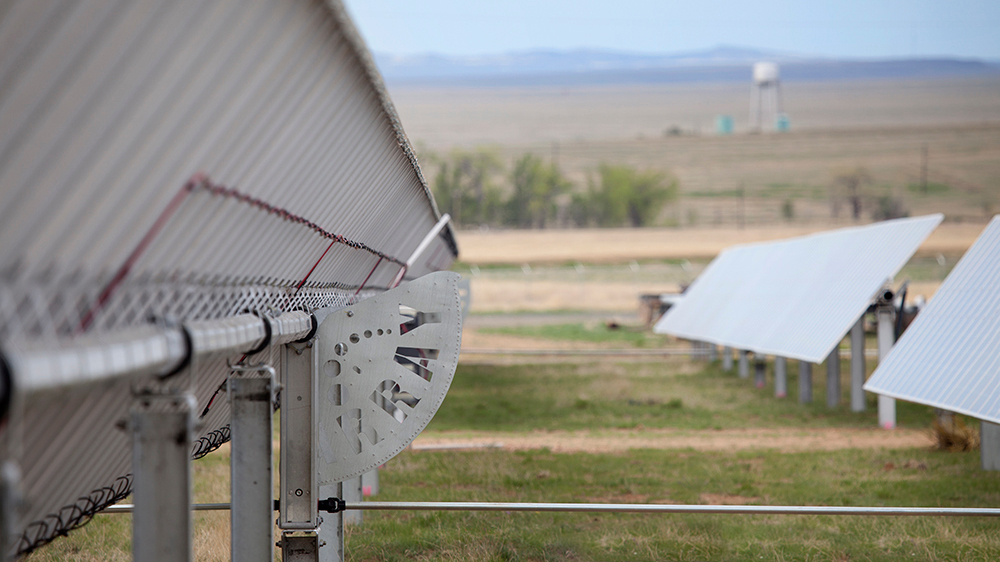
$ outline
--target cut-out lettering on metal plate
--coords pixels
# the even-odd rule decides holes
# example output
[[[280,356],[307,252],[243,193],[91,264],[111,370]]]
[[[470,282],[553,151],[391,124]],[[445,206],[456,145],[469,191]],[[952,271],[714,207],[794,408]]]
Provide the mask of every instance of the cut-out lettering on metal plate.
[[[329,315],[321,324],[317,333],[319,361],[319,478],[322,485],[340,482],[368,471],[392,458],[407,446],[429,422],[444,399],[456,369],[461,341],[461,306],[458,283],[460,276],[449,272],[433,273]]]

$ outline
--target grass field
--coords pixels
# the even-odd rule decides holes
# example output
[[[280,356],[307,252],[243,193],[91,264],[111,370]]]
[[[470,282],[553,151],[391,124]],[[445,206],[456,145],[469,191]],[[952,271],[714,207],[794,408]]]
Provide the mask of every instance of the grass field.
[[[503,449],[459,451],[405,451],[383,469],[381,501],[497,501],[797,505],[997,506],[1000,501],[1000,475],[979,470],[978,452],[950,453],[931,450],[928,432],[932,411],[912,404],[899,403],[899,431],[876,430],[874,401],[863,415],[849,412],[845,404],[828,411],[818,368],[815,403],[806,405],[774,397],[772,387],[759,389],[714,365],[678,358],[650,360],[593,360],[568,363],[525,362],[503,365],[471,358],[463,360],[445,403],[417,443],[503,441]],[[1000,522],[977,518],[880,518],[818,516],[610,515],[515,513],[366,513],[364,525],[348,528],[348,560],[900,560],[993,560],[1000,556]],[[129,560],[129,516],[99,514],[91,524],[31,556],[28,560]],[[228,560],[228,513],[195,514],[195,546],[197,560]],[[195,463],[195,500],[228,501],[228,447]],[[545,341],[552,347],[594,338],[601,330],[583,325],[509,329],[507,336]],[[634,348],[649,343],[626,334],[615,345]],[[790,370],[789,388],[795,388],[794,368]]]

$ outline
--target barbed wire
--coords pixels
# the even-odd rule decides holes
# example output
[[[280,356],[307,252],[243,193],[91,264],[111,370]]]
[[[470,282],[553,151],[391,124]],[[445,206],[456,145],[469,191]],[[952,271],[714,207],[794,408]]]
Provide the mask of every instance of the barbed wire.
[[[43,546],[88,524],[96,514],[108,507],[121,501],[130,495],[132,490],[132,473],[116,478],[112,485],[97,489],[41,519],[28,524],[19,541],[16,553],[18,557],[24,556]],[[194,444],[191,456],[193,460],[201,459],[231,440],[231,428],[228,424],[201,437]]]

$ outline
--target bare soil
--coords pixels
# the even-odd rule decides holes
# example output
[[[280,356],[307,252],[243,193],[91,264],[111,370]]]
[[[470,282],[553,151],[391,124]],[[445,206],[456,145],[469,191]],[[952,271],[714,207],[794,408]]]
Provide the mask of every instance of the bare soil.
[[[540,431],[528,434],[518,434],[483,432],[436,432],[419,436],[413,443],[413,449],[418,451],[425,447],[467,445],[472,447],[501,444],[505,450],[529,450],[546,448],[554,452],[612,453],[644,448],[655,449],[689,449],[697,451],[722,451],[771,449],[786,453],[851,449],[895,449],[934,446],[934,441],[928,430],[905,429],[885,430],[881,429],[831,428],[803,429],[781,428],[701,430],[645,429],[586,431]]]

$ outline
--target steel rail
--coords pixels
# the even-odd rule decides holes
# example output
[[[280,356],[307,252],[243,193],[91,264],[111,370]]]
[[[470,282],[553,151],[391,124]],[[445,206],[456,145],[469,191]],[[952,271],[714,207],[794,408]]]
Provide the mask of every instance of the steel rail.
[[[770,515],[830,515],[853,516],[936,516],[959,517],[1000,517],[1000,508],[910,507],[844,506],[796,506],[637,504],[555,503],[451,502],[388,502],[366,501],[364,502],[344,502],[344,510],[377,511],[493,511],[518,512],[632,513],[695,514]],[[225,510],[231,508],[228,503],[192,504],[194,511]],[[106,508],[103,513],[127,513],[132,511],[133,505],[120,504]]]
[[[653,356],[678,355],[707,356],[709,351],[693,350],[678,348],[644,349],[521,349],[466,348],[460,352],[464,355],[551,355],[555,356],[568,355],[611,356]]]

